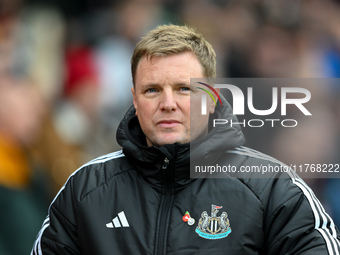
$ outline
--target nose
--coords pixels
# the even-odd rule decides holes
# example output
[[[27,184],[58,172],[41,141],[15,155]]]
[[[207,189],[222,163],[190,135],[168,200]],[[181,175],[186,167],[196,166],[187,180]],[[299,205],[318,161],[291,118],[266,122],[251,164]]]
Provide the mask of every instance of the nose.
[[[171,112],[176,110],[177,106],[177,105],[174,93],[172,90],[164,90],[162,94],[163,94],[161,98],[160,106],[160,110],[163,112]]]

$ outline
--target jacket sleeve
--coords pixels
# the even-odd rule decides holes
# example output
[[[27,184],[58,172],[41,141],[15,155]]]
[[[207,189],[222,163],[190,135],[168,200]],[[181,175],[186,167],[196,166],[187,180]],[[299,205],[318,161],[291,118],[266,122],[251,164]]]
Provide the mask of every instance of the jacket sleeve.
[[[319,255],[324,254],[336,255],[340,253],[340,237],[339,232],[333,221],[324,209],[310,188],[297,176],[292,173],[290,178],[283,178],[273,179],[271,183],[265,189],[263,196],[267,196],[265,208],[264,227],[264,231],[266,239],[266,254],[276,255],[281,254]]]
[[[72,185],[72,176],[59,192],[49,207],[48,216],[44,222],[35,242],[32,250],[31,255],[52,255],[56,254],[71,255],[80,254],[78,246],[77,230],[76,228],[74,212],[75,208],[75,203],[73,198]]]

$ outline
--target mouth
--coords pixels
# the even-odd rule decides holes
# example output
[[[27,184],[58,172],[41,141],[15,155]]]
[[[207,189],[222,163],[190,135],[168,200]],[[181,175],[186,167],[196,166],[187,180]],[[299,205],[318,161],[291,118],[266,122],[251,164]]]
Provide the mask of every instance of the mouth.
[[[172,128],[177,126],[181,123],[179,121],[175,120],[162,120],[158,122],[157,121],[157,125],[164,128]]]

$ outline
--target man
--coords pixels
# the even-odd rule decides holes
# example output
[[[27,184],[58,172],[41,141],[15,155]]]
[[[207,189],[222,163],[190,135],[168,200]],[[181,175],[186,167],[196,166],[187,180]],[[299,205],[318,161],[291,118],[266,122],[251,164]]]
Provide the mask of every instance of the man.
[[[332,220],[326,213],[309,188],[297,177],[290,173],[283,178],[262,178],[238,177],[206,179],[190,179],[190,157],[207,160],[221,165],[232,164],[238,167],[264,164],[279,165],[277,161],[265,155],[243,147],[244,137],[239,127],[222,126],[209,131],[208,126],[209,115],[201,115],[195,107],[190,111],[190,103],[200,105],[201,91],[190,84],[190,78],[214,78],[216,71],[215,54],[210,44],[200,35],[188,27],[170,25],[159,27],[152,31],[137,44],[132,59],[132,74],[134,85],[132,89],[134,106],[126,114],[117,130],[117,139],[124,151],[105,155],[86,164],[72,175],[53,201],[49,209],[49,215],[45,221],[32,250],[33,254],[187,254],[340,254],[339,233]],[[222,105],[208,101],[207,110],[211,115],[226,119],[232,118],[229,104],[222,98]]]
[[[40,171],[37,171],[36,165],[32,163],[32,155],[30,149],[41,129],[41,125],[44,114],[44,110],[45,106],[39,92],[34,83],[28,78],[23,76],[19,77],[4,71],[0,73],[0,181],[0,202],[1,206],[0,215],[0,254],[5,255],[17,255],[26,254],[30,251],[40,225],[45,216],[45,209],[50,198],[50,190],[46,188],[45,184],[46,178]]]

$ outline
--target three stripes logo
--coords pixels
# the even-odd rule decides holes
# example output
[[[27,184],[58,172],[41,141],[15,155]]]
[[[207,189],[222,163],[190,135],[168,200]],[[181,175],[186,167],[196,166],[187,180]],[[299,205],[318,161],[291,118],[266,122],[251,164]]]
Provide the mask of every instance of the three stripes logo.
[[[116,228],[125,227],[129,227],[129,224],[125,215],[124,211],[121,212],[117,214],[119,215],[117,216],[110,222],[106,224],[106,227],[109,228]]]
[[[202,96],[202,104],[201,113],[202,115],[206,115],[207,113],[206,108],[207,110],[207,98],[205,94],[203,95]],[[217,97],[221,105],[222,105],[222,102],[220,97],[217,91],[211,86],[205,83],[201,82],[197,82],[197,83],[205,86],[211,90]],[[213,95],[209,90],[200,87],[196,87],[201,90],[202,90],[208,94],[212,99],[216,106],[217,102]]]

